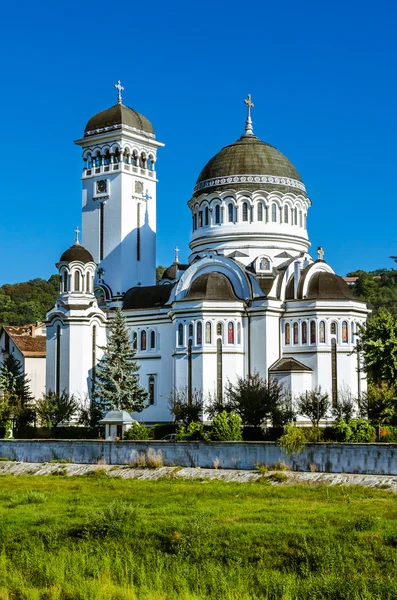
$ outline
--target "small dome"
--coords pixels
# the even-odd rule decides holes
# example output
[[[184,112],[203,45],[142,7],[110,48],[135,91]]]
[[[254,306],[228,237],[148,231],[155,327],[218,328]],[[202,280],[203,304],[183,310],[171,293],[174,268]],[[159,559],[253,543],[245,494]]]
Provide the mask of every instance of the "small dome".
[[[124,125],[131,127],[150,134],[154,135],[153,127],[147,118],[130,108],[122,104],[115,104],[115,105],[93,116],[88,122],[85,128],[84,137],[97,134],[97,130],[102,130],[107,128],[114,129]]]
[[[352,291],[343,279],[343,278],[335,274],[326,272],[316,272],[310,280],[305,298],[312,298],[330,300],[334,299],[349,300],[357,300]]]
[[[78,261],[84,263],[95,262],[90,252],[83,247],[82,245],[78,244],[74,244],[62,254],[59,262],[69,262]]]
[[[173,280],[177,279],[178,273],[178,271],[184,271],[190,266],[187,264],[183,264],[174,262],[174,263],[165,269],[162,276],[162,280]]]
[[[244,135],[234,143],[225,147],[209,161],[200,173],[194,189],[194,197],[204,192],[212,192],[224,189],[242,189],[249,190],[264,189],[269,191],[276,190],[284,192],[301,190],[305,195],[305,187],[298,172],[288,159],[274,147],[260,140],[254,135]]]
[[[193,281],[187,294],[184,300],[234,300],[238,299],[235,294],[231,282],[223,273],[214,272],[202,274]]]

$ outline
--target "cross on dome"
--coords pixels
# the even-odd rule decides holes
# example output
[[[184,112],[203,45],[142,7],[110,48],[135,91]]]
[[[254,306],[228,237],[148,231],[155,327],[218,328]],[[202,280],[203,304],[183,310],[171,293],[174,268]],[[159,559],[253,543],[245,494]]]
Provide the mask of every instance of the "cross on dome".
[[[179,251],[180,251],[178,246],[177,245],[174,249],[175,253],[175,258],[174,263],[178,264],[180,262],[179,259]]]
[[[253,130],[251,116],[251,110],[254,106],[253,102],[251,100],[251,94],[248,94],[246,100],[245,98],[244,103],[247,105],[248,113],[246,121],[245,130],[245,135],[253,135]]]
[[[318,261],[319,260],[323,260],[324,252],[323,248],[320,245],[317,250]]]
[[[78,225],[74,231],[75,235],[75,245],[80,245],[79,239],[79,235],[80,231],[78,227]]]
[[[118,90],[118,104],[122,104],[122,98],[121,91],[124,91],[124,87],[121,85],[121,81],[119,79],[117,83],[113,86]]]

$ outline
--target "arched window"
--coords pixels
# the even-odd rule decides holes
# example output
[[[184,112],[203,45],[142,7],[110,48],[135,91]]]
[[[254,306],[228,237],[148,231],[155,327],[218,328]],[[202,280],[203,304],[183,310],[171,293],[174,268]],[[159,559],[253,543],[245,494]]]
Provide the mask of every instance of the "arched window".
[[[148,170],[153,171],[154,169],[154,165],[152,156],[149,156],[147,160],[147,166]]]
[[[230,222],[234,222],[234,208],[233,203],[230,202],[228,205],[228,221]]]
[[[202,227],[203,225],[203,212],[200,210],[198,214],[198,227]]]
[[[63,274],[63,291],[66,292],[68,291],[68,275],[67,271],[64,271]]]
[[[221,220],[220,213],[220,206],[218,203],[215,207],[215,224],[220,224]]]
[[[298,324],[296,321],[293,325],[293,341],[294,345],[297,345],[299,342],[299,335]]]
[[[143,330],[141,332],[141,349],[142,351],[146,350],[146,332],[147,331]]]
[[[263,221],[263,206],[262,202],[259,202],[257,206],[257,220],[259,221]]]
[[[142,151],[140,158],[140,167],[142,168],[146,168],[147,162],[146,156]]]
[[[272,222],[277,222],[277,206],[274,202],[272,205]]]
[[[266,258],[261,258],[259,264],[259,270],[262,271],[266,271],[270,270],[270,261]]]
[[[183,325],[181,322],[178,326],[178,346],[183,346]]]
[[[287,323],[285,325],[285,343],[286,345],[290,344],[290,325],[291,324]]]
[[[348,343],[348,326],[347,321],[343,321],[342,324],[342,343]]]
[[[132,154],[132,158],[131,161],[133,166],[137,167],[138,165],[138,155],[136,150],[134,150]]]
[[[193,230],[194,232],[197,228],[197,216],[196,212],[193,216]]]
[[[311,344],[315,344],[316,342],[316,325],[315,321],[311,321],[310,324],[310,342]]]
[[[137,350],[138,342],[138,338],[137,333],[138,332],[134,331],[132,337],[132,346],[133,350]]]
[[[117,147],[114,153],[114,158],[113,162],[116,164],[118,164],[120,161],[120,151]]]
[[[93,163],[92,156],[89,154],[87,157],[87,169],[92,169]]]
[[[91,291],[91,278],[92,280],[90,273],[87,273],[86,278],[86,292],[90,293]]]
[[[196,343],[197,345],[201,345],[202,343],[202,324],[200,320],[197,324],[196,335]]]
[[[228,343],[230,344],[234,344],[234,324],[233,322],[229,322],[228,325]]]
[[[286,204],[284,207],[284,223],[288,223],[288,218],[289,208]]]
[[[223,324],[220,322],[218,322],[216,328],[216,333],[217,337],[219,337],[223,338]]]
[[[241,324],[239,321],[237,324],[237,344],[240,345],[241,343]]]
[[[242,209],[242,220],[244,221],[248,221],[248,204],[247,202],[243,202]]]
[[[152,330],[150,334],[150,345],[151,349],[155,349],[156,345],[156,334],[154,330]]]
[[[205,341],[206,343],[211,344],[211,323],[209,322],[207,322],[205,326]]]
[[[127,150],[125,150],[123,154],[123,163],[125,164],[129,164],[130,160],[129,162],[129,154]]]
[[[352,320],[351,325],[351,344],[355,344],[355,324]]]
[[[191,323],[189,323],[188,330],[188,336],[189,338],[193,338],[193,324]]]
[[[107,149],[105,153],[103,161],[105,166],[109,166],[110,164],[110,153],[108,149]]]
[[[299,211],[299,226],[301,227],[303,226],[302,211]]]
[[[149,375],[148,384],[149,401],[149,405],[154,405],[155,403],[155,376],[153,375]]]
[[[208,226],[209,224],[209,208],[207,207],[205,207],[205,225]]]
[[[302,344],[307,344],[307,325],[306,321],[303,321],[302,324],[301,328],[302,340]]]
[[[298,211],[296,207],[294,210],[294,225],[297,225],[298,223]]]
[[[80,291],[80,272],[76,270],[74,274],[74,290],[76,291]]]
[[[95,158],[95,167],[98,168],[101,166],[101,156],[98,154]]]
[[[324,321],[320,321],[319,328],[319,342],[321,343],[325,343],[325,323]]]

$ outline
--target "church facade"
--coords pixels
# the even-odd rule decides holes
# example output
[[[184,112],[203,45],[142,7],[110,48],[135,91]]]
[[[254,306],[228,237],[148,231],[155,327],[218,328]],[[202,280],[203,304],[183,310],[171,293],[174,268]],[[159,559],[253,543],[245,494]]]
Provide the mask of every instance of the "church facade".
[[[311,203],[298,171],[280,151],[259,139],[253,132],[250,95],[245,102],[248,112],[243,137],[219,151],[202,169],[188,204],[192,214],[192,231],[188,264],[180,264],[178,257],[165,271],[160,282],[156,284],[156,153],[163,145],[156,138],[150,121],[122,103],[120,82],[118,83],[118,103],[88,120],[83,137],[74,142],[82,148],[82,238],[65,251],[57,264],[62,285],[56,306],[47,314],[47,390],[66,391],[80,397],[90,396],[96,368],[106,341],[108,325],[116,306],[121,306],[127,319],[132,347],[136,350],[141,384],[149,390],[149,405],[137,418],[148,423],[171,421],[168,400],[173,388],[221,396],[227,382],[257,372],[264,378],[277,378],[294,396],[320,386],[337,402],[338,389],[348,389],[357,398],[366,386],[354,351],[358,325],[364,323],[368,312],[366,305],[356,299],[345,282],[325,261],[320,247],[315,261],[309,253],[307,218]]]

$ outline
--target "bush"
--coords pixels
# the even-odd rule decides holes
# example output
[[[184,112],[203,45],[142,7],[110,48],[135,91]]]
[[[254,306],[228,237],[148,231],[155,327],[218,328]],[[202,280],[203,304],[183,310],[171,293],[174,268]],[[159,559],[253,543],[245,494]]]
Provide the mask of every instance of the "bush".
[[[242,422],[240,416],[233,412],[228,413],[225,410],[213,419],[211,433],[211,438],[215,440],[224,441],[242,441]]]
[[[376,432],[373,426],[366,420],[361,418],[359,419],[352,419],[347,423],[343,419],[339,419],[334,425],[333,428],[336,433],[338,442],[363,443],[375,442],[376,436]]]
[[[123,438],[125,440],[149,440],[151,436],[150,435],[150,429],[148,428],[142,423],[134,422],[131,428],[124,433]]]
[[[208,441],[208,437],[201,422],[191,422],[187,427],[183,426],[183,425],[179,427],[176,433],[176,441],[186,441],[190,440],[195,441]]]
[[[397,427],[391,426],[382,426],[384,427],[379,427],[378,432],[378,438],[380,442],[393,443],[397,442]]]
[[[303,428],[298,427],[295,425],[288,425],[284,427],[284,434],[280,437],[279,442],[280,445],[287,454],[299,453],[303,451],[307,441]]]
[[[306,417],[311,421],[313,426],[318,428],[320,420],[324,419],[327,415],[330,405],[328,393],[322,392],[321,387],[306,392],[297,397],[297,413]]]
[[[158,423],[160,424],[155,424],[152,429],[153,435],[153,439],[155,440],[159,440],[163,439],[167,435],[175,433],[176,429],[176,425],[167,423],[166,424]]]
[[[126,532],[126,527],[132,523],[136,523],[137,517],[137,509],[126,502],[122,501],[114,501],[106,508],[93,514],[88,515],[85,522],[81,528],[79,537],[88,538],[95,538],[104,539],[105,537],[112,536],[119,538],[124,536]]]

